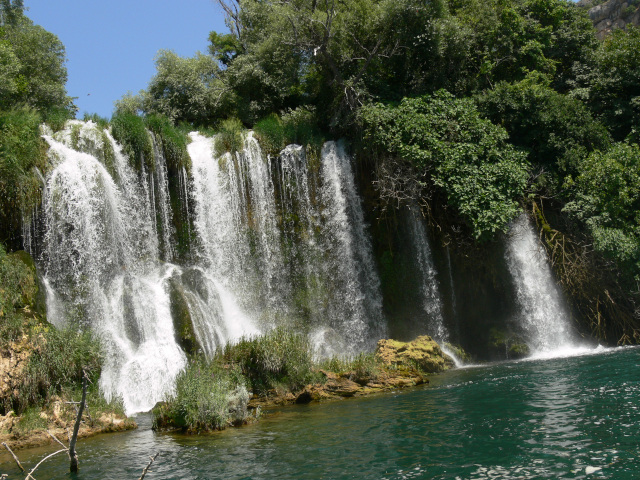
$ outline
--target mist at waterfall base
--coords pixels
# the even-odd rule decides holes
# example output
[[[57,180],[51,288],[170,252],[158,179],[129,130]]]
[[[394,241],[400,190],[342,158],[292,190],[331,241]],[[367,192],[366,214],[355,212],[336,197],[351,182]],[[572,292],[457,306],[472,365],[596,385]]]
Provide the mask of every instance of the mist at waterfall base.
[[[32,213],[24,233],[24,245],[35,257],[47,288],[48,319],[58,327],[70,324],[92,329],[100,337],[107,355],[99,385],[107,397],[121,396],[127,413],[147,411],[173,391],[176,376],[186,366],[187,356],[175,330],[186,317],[204,354],[209,356],[226,343],[282,325],[308,335],[318,356],[349,355],[372,350],[377,340],[389,334],[373,249],[351,158],[341,142],[327,142],[317,154],[308,159],[304,148],[292,144],[275,157],[264,155],[254,134],[248,132],[241,152],[216,155],[214,139],[192,132],[188,147],[191,169],[168,164],[159,141],[151,134],[154,156],[135,167],[111,135],[91,122],[71,121],[63,131],[46,135],[52,167],[43,180],[44,199],[42,208]],[[535,355],[555,356],[574,343],[568,319],[544,253],[526,216],[516,220],[506,241],[504,260],[517,295],[511,321],[520,330]],[[456,293],[456,281],[447,249],[448,268],[437,268],[424,219],[415,205],[402,214],[412,266],[413,300],[417,307],[411,334],[428,334],[444,343],[459,335],[460,323],[455,313],[466,299]],[[451,297],[445,306],[444,291]]]
[[[635,480],[640,469],[640,447],[637,441],[640,421],[638,369],[640,365],[640,348],[626,347],[581,356],[513,362],[453,370],[430,378],[430,386],[341,402],[288,407],[250,426],[197,436],[158,434],[151,431],[149,416],[139,416],[140,429],[136,431],[84,439],[79,443],[80,463],[79,479],[112,478],[137,478],[151,455],[160,453],[146,478],[159,480],[248,479],[463,479],[602,479]],[[59,455],[41,466],[38,478],[59,479],[68,478],[68,460]],[[33,465],[54,447],[20,453],[24,466]],[[0,466],[5,472],[15,467],[7,454]]]

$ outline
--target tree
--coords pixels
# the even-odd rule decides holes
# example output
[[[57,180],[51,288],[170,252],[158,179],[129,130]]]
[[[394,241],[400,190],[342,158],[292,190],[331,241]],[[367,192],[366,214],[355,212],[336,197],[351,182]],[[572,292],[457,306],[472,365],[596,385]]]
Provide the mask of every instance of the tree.
[[[365,143],[375,145],[392,156],[408,162],[420,172],[424,172],[431,189],[435,188],[444,193],[448,203],[454,207],[466,222],[475,238],[486,241],[499,231],[506,231],[508,224],[519,212],[518,200],[523,196],[528,177],[528,165],[525,153],[518,151],[506,142],[508,135],[504,129],[481,117],[471,99],[457,99],[444,90],[433,95],[416,98],[405,98],[397,105],[374,104],[363,107],[360,117],[364,131]]]
[[[616,143],[607,152],[595,151],[581,162],[579,176],[568,180],[568,186],[572,189],[575,199],[566,205],[564,211],[583,222],[593,237],[595,249],[616,261],[623,271],[635,277],[637,283],[640,279],[640,146],[634,144]]]
[[[623,140],[630,134],[633,140],[639,142],[640,138],[640,28],[629,27],[628,31],[614,30],[610,36],[606,38],[598,50],[596,56],[595,67],[589,76],[588,83],[588,95],[592,108],[611,130],[612,134],[616,140]]]
[[[3,25],[0,30],[0,63],[9,64],[9,69],[2,74],[9,77],[9,91],[5,91],[0,99],[0,108],[10,108],[16,106],[25,106],[32,107],[45,114],[53,110],[62,110],[67,112],[69,116],[75,114],[76,109],[65,88],[67,77],[65,48],[57,36],[34,24],[23,15],[22,1],[4,0],[0,6]]]
[[[218,119],[227,116],[232,95],[229,88],[220,79],[220,68],[217,62],[211,57],[197,52],[192,58],[181,57],[169,50],[160,50],[156,57],[156,75],[152,78],[146,91],[142,95],[142,109],[147,113],[159,113],[165,115],[174,122],[186,122],[196,125],[205,125],[213,123]]]
[[[491,89],[476,97],[480,111],[495,123],[503,126],[509,134],[510,142],[528,152],[530,160],[536,173],[538,186],[544,187],[548,195],[556,195],[562,188],[564,176],[575,174],[581,161],[591,152],[598,149],[605,150],[610,146],[609,134],[604,126],[594,119],[588,107],[579,100],[555,91],[551,86],[551,78],[534,71],[521,81],[513,83],[501,82]]]

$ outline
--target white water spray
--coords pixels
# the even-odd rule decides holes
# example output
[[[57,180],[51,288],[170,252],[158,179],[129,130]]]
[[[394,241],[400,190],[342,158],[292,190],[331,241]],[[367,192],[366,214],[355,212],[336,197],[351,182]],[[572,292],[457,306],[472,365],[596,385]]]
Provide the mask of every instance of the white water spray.
[[[525,331],[528,343],[534,355],[569,347],[573,344],[569,326],[569,316],[551,271],[545,251],[539,242],[534,229],[527,215],[523,214],[513,222],[509,235],[507,254],[508,267],[513,277],[516,288],[518,304],[520,308],[520,323]]]

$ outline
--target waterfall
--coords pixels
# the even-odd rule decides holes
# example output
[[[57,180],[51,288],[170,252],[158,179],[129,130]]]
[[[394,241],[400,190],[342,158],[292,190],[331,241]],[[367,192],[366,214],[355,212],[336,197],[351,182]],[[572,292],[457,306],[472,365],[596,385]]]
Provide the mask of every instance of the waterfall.
[[[527,215],[523,213],[511,226],[506,254],[508,266],[516,287],[517,301],[520,308],[519,321],[526,334],[526,340],[534,354],[551,351],[570,346],[572,342],[569,326],[569,317],[560,292],[556,284],[544,250],[539,242],[534,229]]]
[[[289,146],[277,158],[264,155],[251,131],[246,137],[242,151],[216,156],[213,140],[192,132],[188,151],[192,164],[190,176],[184,168],[171,179],[164,154],[154,137],[154,166],[140,165],[136,169],[110,134],[92,122],[70,121],[62,132],[43,135],[49,146],[49,170],[44,180],[43,206],[31,214],[32,223],[25,222],[24,241],[38,261],[47,293],[48,318],[56,325],[92,329],[100,339],[106,354],[99,387],[107,397],[122,397],[127,413],[149,410],[173,391],[176,376],[186,365],[185,345],[176,332],[178,322],[190,322],[200,350],[209,357],[225,344],[282,324],[309,334],[319,355],[349,355],[371,348],[386,333],[380,289],[361,202],[357,192],[351,160],[341,143],[329,142],[310,160],[301,146]],[[192,252],[183,258],[176,236],[187,232]],[[186,231],[176,232],[173,225],[174,215],[186,215]]]
[[[332,297],[328,314],[330,326],[342,335],[351,353],[374,348],[376,340],[385,336],[386,328],[382,314],[382,301],[380,291],[380,282],[375,269],[370,241],[367,234],[361,202],[356,190],[351,162],[341,142],[327,142],[322,148],[320,173],[322,184],[320,190],[321,203],[325,206],[322,212],[323,226],[321,236],[323,243],[321,248],[330,254],[323,263],[325,277],[332,290]]]
[[[428,238],[424,223],[418,207],[412,205],[408,210],[407,218],[411,243],[419,275],[420,289],[422,308],[426,315],[427,321],[427,333],[441,343],[449,341],[449,333],[444,323],[442,302]]]
[[[233,294],[239,307],[257,328],[263,329],[282,324],[306,325],[319,351],[325,354],[357,352],[372,347],[384,331],[379,285],[360,201],[355,186],[350,160],[341,144],[328,142],[322,150],[319,164],[308,163],[303,147],[289,146],[275,160],[263,154],[255,138],[249,133],[242,151],[215,157],[212,140],[194,133],[189,148],[193,169],[194,224],[202,247],[203,262],[211,276]]]
[[[148,410],[173,389],[175,377],[186,364],[186,357],[174,339],[167,282],[176,267],[159,263],[159,243],[152,216],[153,207],[150,202],[148,176],[136,174],[118,145],[106,132],[101,132],[90,122],[83,124],[71,122],[70,127],[54,137],[44,136],[50,146],[49,155],[53,168],[47,178],[43,203],[45,230],[43,258],[45,282],[48,293],[48,318],[57,326],[73,324],[91,328],[99,337],[105,349],[106,359],[99,385],[107,397],[121,396],[127,413]],[[71,145],[91,154],[72,149]]]

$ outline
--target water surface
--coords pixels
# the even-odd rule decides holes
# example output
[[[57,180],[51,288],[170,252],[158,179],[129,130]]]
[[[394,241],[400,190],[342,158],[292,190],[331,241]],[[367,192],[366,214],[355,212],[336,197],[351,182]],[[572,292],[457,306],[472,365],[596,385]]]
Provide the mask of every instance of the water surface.
[[[633,347],[565,358],[512,362],[457,370],[431,378],[431,386],[355,400],[284,408],[255,425],[204,436],[156,434],[150,430],[150,417],[140,416],[140,430],[79,441],[81,472],[75,478],[66,472],[68,462],[62,457],[39,469],[36,479],[137,479],[151,454],[161,453],[146,479],[423,479],[542,479],[546,478],[635,479],[640,475],[640,348]],[[30,468],[53,447],[20,453],[24,464]],[[5,453],[1,455],[0,471],[22,479]]]

